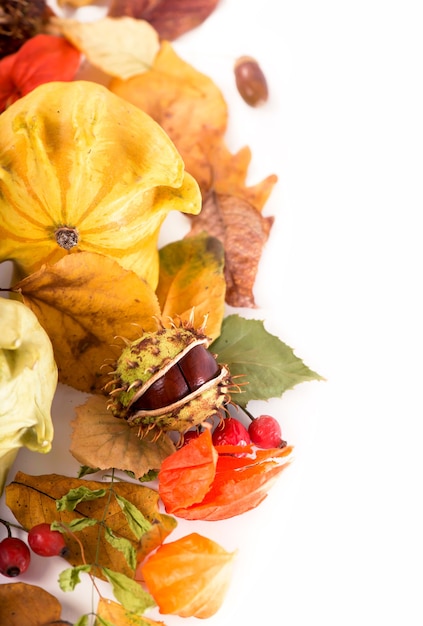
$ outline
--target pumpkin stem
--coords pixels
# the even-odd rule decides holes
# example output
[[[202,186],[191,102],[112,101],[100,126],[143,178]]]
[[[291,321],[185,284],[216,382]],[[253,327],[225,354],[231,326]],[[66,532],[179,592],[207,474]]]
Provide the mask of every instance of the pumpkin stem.
[[[78,244],[79,239],[77,230],[74,228],[70,228],[66,226],[63,226],[58,228],[55,232],[56,243],[57,242],[59,246],[67,250],[71,249],[73,247]]]

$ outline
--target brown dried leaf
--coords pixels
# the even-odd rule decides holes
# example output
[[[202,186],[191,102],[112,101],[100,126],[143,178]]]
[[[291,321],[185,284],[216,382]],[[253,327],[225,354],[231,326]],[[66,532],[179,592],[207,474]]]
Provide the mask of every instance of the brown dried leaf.
[[[157,298],[151,287],[133,272],[125,270],[113,259],[93,253],[81,252],[66,256],[54,265],[46,265],[17,284],[15,289],[20,291],[24,301],[36,315],[52,341],[60,381],[84,392],[99,391],[109,379],[102,369],[105,361],[116,359],[122,348],[115,345],[117,335],[134,341],[144,331],[157,330],[156,317],[161,315]]]
[[[116,536],[127,538],[136,549],[138,544],[117,501],[113,498],[109,499],[109,488],[134,504],[152,524],[169,526],[168,515],[159,513],[159,497],[157,491],[143,485],[115,481],[112,486],[108,483],[72,478],[56,474],[33,476],[18,471],[13,481],[6,488],[6,503],[22,526],[27,529],[41,522],[53,523],[56,519],[68,524],[72,519],[85,517],[102,520],[106,505],[108,513],[106,523]],[[103,566],[132,578],[134,573],[120,552],[112,548],[102,534],[99,554],[97,554],[98,525],[85,528],[78,532],[78,537],[83,544],[86,562],[90,564],[99,563]],[[57,511],[55,501],[65,495],[70,490],[81,486],[93,490],[105,488],[107,491],[105,496],[94,500],[79,503],[74,511]],[[67,535],[66,540],[70,552],[67,560],[74,566],[83,564],[79,545],[75,539]],[[94,572],[99,578],[104,578],[99,570]]]
[[[96,613],[98,617],[105,621],[100,622],[102,625],[106,622],[112,624],[119,624],[119,626],[165,626],[164,622],[157,622],[146,617],[131,613],[125,609],[122,605],[103,597],[101,597],[98,604]],[[100,626],[100,623],[97,619],[94,626]]]
[[[12,583],[0,584],[0,623],[4,626],[49,626],[53,623],[59,625],[63,623],[60,619],[62,608],[58,600],[52,595],[40,587],[26,583],[20,582]]]
[[[204,231],[221,240],[225,250],[225,276],[227,288],[226,295],[226,303],[235,307],[255,307],[253,289],[257,271],[263,247],[268,237],[273,221],[273,217],[264,217],[249,203],[238,197],[213,193],[205,200],[201,214],[192,220],[192,227],[187,236],[190,237]]]
[[[215,9],[220,0],[112,0],[110,6],[108,16],[116,17],[125,15],[140,19],[144,19],[154,26],[158,33],[161,39],[173,40],[203,23]]]
[[[160,251],[160,268],[159,283],[156,291],[162,311],[162,318],[179,316],[182,320],[188,320],[194,313],[193,324],[199,328],[207,317],[206,333],[213,341],[220,333],[224,312],[226,286],[224,272],[224,252],[222,244],[217,238],[208,236],[203,232],[197,236],[173,242],[164,247]]]
[[[165,458],[175,451],[175,446],[167,435],[155,430],[149,431],[142,439],[137,436],[137,428],[129,426],[126,421],[115,417],[106,409],[108,398],[98,395],[89,398],[86,403],[76,408],[76,418],[72,423],[73,429],[70,450],[71,454],[83,465],[104,470],[111,468],[132,472],[138,479],[151,470],[159,470],[162,462]]]
[[[124,17],[116,19],[109,17],[90,22],[81,22],[77,20],[62,18],[51,18],[51,24],[79,50],[84,54],[91,64],[110,75],[126,79],[146,71],[151,68],[155,57],[160,47],[157,32],[147,21]]]

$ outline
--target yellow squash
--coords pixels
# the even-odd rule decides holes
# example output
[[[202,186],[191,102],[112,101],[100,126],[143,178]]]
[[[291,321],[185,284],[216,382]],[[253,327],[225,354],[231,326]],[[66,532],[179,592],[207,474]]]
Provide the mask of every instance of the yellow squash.
[[[86,81],[45,83],[12,105],[0,116],[0,261],[13,260],[20,276],[27,276],[46,263],[53,264],[67,254],[83,251],[91,251],[112,257],[126,269],[133,270],[156,289],[159,263],[157,245],[160,228],[169,211],[174,210],[196,215],[201,209],[201,196],[197,182],[185,171],[183,160],[165,132],[150,116],[100,85]]]

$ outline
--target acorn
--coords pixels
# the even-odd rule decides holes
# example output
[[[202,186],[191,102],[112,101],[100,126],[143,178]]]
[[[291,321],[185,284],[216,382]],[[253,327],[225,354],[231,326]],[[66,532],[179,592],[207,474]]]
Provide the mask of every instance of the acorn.
[[[26,41],[42,31],[47,22],[51,12],[45,0],[3,0],[0,4],[0,58],[16,52]]]
[[[230,389],[234,387],[227,367],[217,362],[215,355],[208,350],[211,340],[204,332],[204,328],[196,329],[189,323],[181,324],[168,328],[160,327],[157,331],[144,333],[140,338],[128,344],[123,350],[111,374],[113,378],[106,386],[111,398],[108,408],[115,417],[124,419],[132,426],[138,426],[140,437],[155,426],[161,431],[176,431],[182,434],[218,414],[224,406],[230,402]]]

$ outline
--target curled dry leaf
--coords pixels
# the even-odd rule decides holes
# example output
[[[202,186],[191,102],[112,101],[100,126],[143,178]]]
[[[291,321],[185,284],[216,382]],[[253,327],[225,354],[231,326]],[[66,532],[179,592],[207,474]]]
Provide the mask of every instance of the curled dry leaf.
[[[133,272],[125,270],[114,260],[94,253],[83,252],[69,255],[54,265],[46,265],[14,286],[22,295],[25,304],[31,308],[50,337],[59,371],[59,381],[84,392],[100,391],[109,378],[103,368],[106,361],[115,359],[122,350],[123,342],[115,340],[117,336],[132,340],[140,336],[143,330],[157,330],[156,316],[160,316],[160,308],[155,294],[150,286]]]
[[[28,530],[37,523],[59,521],[69,523],[74,519],[87,517],[101,520],[107,505],[107,524],[115,535],[127,539],[137,550],[138,542],[128,526],[127,519],[115,498],[109,498],[110,485],[103,482],[78,479],[56,474],[33,476],[18,471],[13,481],[6,487],[6,503],[22,526]],[[168,515],[159,512],[159,497],[157,491],[146,486],[124,482],[115,482],[112,487],[114,492],[130,501],[154,526],[161,526],[163,536],[167,536],[176,525],[176,521]],[[86,562],[90,564],[98,563],[107,568],[133,578],[134,573],[123,556],[119,551],[111,549],[103,534],[100,537],[100,550],[97,554],[98,530],[97,525],[87,527],[78,532],[78,537],[83,544]],[[67,494],[70,489],[77,489],[80,485],[92,490],[106,489],[106,495],[94,500],[80,502],[74,511],[57,511],[55,501]],[[74,566],[83,564],[79,545],[72,536],[67,535],[66,540],[69,550],[68,562]],[[104,578],[100,570],[94,570],[94,574],[101,578]]]
[[[179,317],[187,322],[194,314],[193,323],[194,327],[199,328],[207,318],[206,333],[212,340],[219,336],[224,313],[226,286],[224,271],[224,251],[222,243],[215,237],[207,236],[204,232],[199,235],[173,242],[163,247],[160,251],[160,265],[159,282],[156,292],[162,312],[163,319]]]
[[[51,18],[51,24],[56,28],[88,59],[91,64],[112,76],[127,79],[150,69],[160,46],[157,32],[147,21],[137,20],[127,17],[117,19],[108,17],[92,22],[82,22],[75,20],[60,18]]]
[[[107,409],[108,398],[98,395],[89,398],[86,403],[76,408],[76,418],[72,424],[73,428],[70,449],[71,454],[83,465],[104,470],[113,468],[132,472],[139,479],[152,470],[159,470],[162,462],[165,458],[175,451],[175,446],[167,435],[158,430],[149,431],[143,438],[138,437],[136,427],[130,427],[125,420],[117,419]]]
[[[223,601],[230,583],[235,552],[228,552],[215,542],[197,533],[192,533],[173,542],[165,543],[151,556],[147,560],[142,568],[142,574],[148,589],[157,603],[161,614],[174,614],[183,617],[209,618],[217,612]]]
[[[200,25],[214,10],[220,0],[112,0],[110,5],[108,15],[115,17],[125,15],[140,19],[146,20],[153,25],[161,38],[171,41]]]
[[[119,626],[165,626],[164,622],[159,622],[137,614],[127,611],[122,605],[115,602],[104,597],[100,597],[96,612],[97,616],[106,624],[119,624]]]
[[[0,623],[3,626],[45,626],[65,624],[60,618],[62,610],[61,604],[54,596],[42,588],[31,584],[20,582],[0,584]]]
[[[225,250],[225,278],[227,287],[226,294],[226,303],[234,307],[255,307],[253,288],[263,248],[268,238],[273,221],[273,217],[264,217],[248,202],[238,197],[211,193],[205,201],[201,213],[191,220],[191,229],[187,237],[195,236],[204,231],[217,238],[222,242]]]

